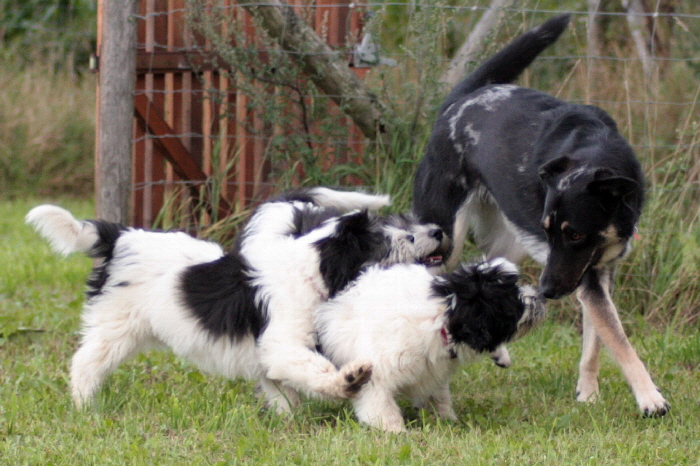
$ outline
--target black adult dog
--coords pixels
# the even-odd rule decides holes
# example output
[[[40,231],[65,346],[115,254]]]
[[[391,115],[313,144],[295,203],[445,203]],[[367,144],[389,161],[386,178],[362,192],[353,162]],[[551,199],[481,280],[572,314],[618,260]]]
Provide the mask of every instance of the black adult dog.
[[[598,107],[564,102],[550,95],[510,84],[544,49],[555,41],[568,25],[569,15],[561,15],[551,19],[517,38],[468,76],[448,95],[441,109],[414,183],[414,210],[422,221],[436,223],[452,236],[454,246],[447,266],[454,266],[459,260],[467,232],[471,230],[479,247],[490,257],[503,256],[516,263],[527,254],[545,265],[540,281],[540,291],[546,298],[560,298],[576,290],[583,309],[583,347],[577,391],[577,401],[593,400],[598,393],[599,354],[603,342],[621,368],[643,413],[648,416],[663,416],[670,408],[627,339],[611,296],[615,264],[628,252],[643,203],[643,174],[631,147],[619,133],[613,119]]]

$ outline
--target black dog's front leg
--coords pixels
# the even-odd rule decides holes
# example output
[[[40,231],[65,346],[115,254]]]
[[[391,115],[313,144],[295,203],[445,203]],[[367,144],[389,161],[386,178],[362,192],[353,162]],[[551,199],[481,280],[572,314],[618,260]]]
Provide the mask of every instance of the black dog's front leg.
[[[613,272],[611,268],[593,268],[588,271],[577,291],[577,296],[583,308],[583,345],[579,380],[577,386],[577,400],[584,401],[595,399],[598,393],[598,365],[601,343],[608,348],[613,358],[620,366],[624,375],[634,394],[638,405],[645,416],[661,416],[667,413],[670,407],[653,382],[647,370],[628,340],[619,318],[617,310],[612,300],[610,291],[612,287]]]

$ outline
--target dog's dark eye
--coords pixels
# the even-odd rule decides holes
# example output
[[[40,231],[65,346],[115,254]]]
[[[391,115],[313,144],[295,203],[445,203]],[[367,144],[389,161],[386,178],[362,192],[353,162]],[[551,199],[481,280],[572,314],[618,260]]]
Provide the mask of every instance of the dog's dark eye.
[[[405,238],[411,243],[415,243],[414,242],[415,239],[413,235],[409,235]]]
[[[568,222],[563,222],[562,229],[566,239],[570,242],[575,243],[581,242],[584,238],[584,235],[578,232],[569,225]]]
[[[578,242],[582,240],[584,236],[576,232],[570,232],[569,235],[571,241],[574,242]]]

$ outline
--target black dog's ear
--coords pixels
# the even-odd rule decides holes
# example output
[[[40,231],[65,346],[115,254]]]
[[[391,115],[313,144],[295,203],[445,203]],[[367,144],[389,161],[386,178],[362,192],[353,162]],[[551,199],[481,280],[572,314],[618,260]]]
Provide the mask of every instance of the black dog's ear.
[[[614,176],[609,170],[601,169],[594,175],[594,180],[589,183],[587,187],[589,193],[594,196],[600,198],[602,203],[609,206],[616,205],[618,201],[627,195],[635,191],[639,186],[637,182],[629,178],[618,176]]]
[[[550,184],[557,176],[569,170],[578,166],[578,162],[566,156],[561,156],[542,165],[539,169],[539,176],[546,184]]]

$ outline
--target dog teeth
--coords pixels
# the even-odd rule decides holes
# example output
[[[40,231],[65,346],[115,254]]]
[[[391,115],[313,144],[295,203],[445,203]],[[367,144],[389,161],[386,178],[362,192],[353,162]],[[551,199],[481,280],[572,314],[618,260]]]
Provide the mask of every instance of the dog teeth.
[[[442,263],[442,256],[431,256],[424,259],[423,264],[429,266],[434,266],[441,265]]]

